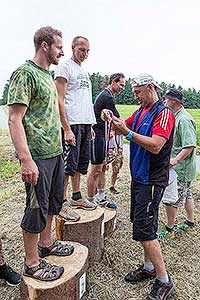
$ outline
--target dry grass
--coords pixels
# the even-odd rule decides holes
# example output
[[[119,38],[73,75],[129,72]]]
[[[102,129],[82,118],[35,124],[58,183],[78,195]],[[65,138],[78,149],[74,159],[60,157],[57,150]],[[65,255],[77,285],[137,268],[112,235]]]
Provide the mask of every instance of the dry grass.
[[[133,241],[131,237],[132,233],[131,225],[129,221],[129,204],[130,200],[129,191],[130,179],[128,167],[128,162],[126,161],[120,174],[118,179],[117,186],[121,193],[117,196],[113,196],[108,193],[109,199],[115,201],[118,205],[118,210],[117,229],[111,237],[105,240],[105,251],[102,261],[91,268],[88,273],[88,295],[87,300],[143,300],[150,289],[152,283],[148,282],[135,285],[126,284],[123,279],[124,275],[143,261],[142,250],[140,244]],[[200,248],[200,236],[199,229],[195,235],[180,233],[175,240],[168,240],[161,243],[162,248],[169,273],[173,278],[177,286],[177,291],[173,298],[175,300],[200,300],[200,262],[199,258]],[[20,221],[23,214],[25,198],[23,184],[21,181],[19,172],[6,179],[0,179],[0,225],[1,231],[0,235],[3,240],[4,252],[7,260],[16,270],[20,271],[23,261],[24,254],[20,226]],[[20,300],[19,287],[13,288],[7,286],[0,282],[0,300]],[[5,132],[1,132],[0,143],[3,141],[6,146],[0,148],[0,164],[2,157],[8,157],[11,161],[15,161],[12,147],[7,146],[10,142]],[[197,225],[199,225],[200,215],[200,191],[199,181],[194,189],[194,196],[196,200],[196,207],[195,212]],[[161,207],[160,214],[160,227],[165,221],[165,215],[163,207]],[[179,210],[178,222],[184,221],[183,211]],[[85,177],[82,181],[83,190],[85,191]]]

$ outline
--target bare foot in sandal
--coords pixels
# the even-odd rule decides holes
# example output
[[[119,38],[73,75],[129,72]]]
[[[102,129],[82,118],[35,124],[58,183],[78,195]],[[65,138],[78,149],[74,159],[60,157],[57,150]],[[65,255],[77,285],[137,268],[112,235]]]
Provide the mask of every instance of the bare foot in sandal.
[[[64,271],[64,268],[61,266],[52,265],[43,260],[42,259],[40,263],[38,266],[30,267],[24,264],[24,270],[23,275],[29,277],[43,281],[52,281],[60,278]]]
[[[74,251],[74,246],[66,243],[62,243],[61,241],[56,240],[53,244],[48,247],[43,247],[39,245],[38,246],[39,255],[42,259],[43,258],[47,256],[53,255],[58,256],[67,256],[71,255]]]

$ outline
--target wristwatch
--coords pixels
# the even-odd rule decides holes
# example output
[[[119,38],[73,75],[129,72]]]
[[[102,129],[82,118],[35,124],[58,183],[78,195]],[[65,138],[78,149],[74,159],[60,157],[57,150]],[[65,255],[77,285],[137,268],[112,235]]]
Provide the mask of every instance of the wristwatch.
[[[132,131],[131,131],[126,135],[126,139],[130,141],[133,139],[134,132]]]

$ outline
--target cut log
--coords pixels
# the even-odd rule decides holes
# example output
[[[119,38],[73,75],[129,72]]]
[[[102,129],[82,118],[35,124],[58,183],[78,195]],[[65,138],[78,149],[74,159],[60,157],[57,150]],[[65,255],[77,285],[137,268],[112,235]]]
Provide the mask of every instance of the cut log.
[[[65,241],[68,240],[78,242],[88,247],[89,253],[89,265],[91,265],[95,262],[99,262],[102,257],[104,245],[104,209],[99,207],[95,208],[97,209],[91,211],[80,209],[78,211],[81,219],[77,222],[72,222],[66,221],[62,218],[58,216],[56,218],[56,234],[57,238],[60,238]]]
[[[116,220],[117,222],[116,215],[116,211],[114,210],[110,210],[105,208],[104,211],[104,237],[108,237],[110,235],[115,231],[116,227]]]
[[[88,266],[88,248],[78,243],[74,243],[68,242],[74,245],[75,249],[73,254],[69,256],[62,257],[52,256],[46,257],[45,260],[52,264],[58,265],[62,265],[64,268],[64,272],[62,276],[57,280],[50,282],[46,282],[37,280],[26,276],[22,276],[21,285],[21,295],[20,300],[74,300],[85,299],[86,293],[86,273]]]

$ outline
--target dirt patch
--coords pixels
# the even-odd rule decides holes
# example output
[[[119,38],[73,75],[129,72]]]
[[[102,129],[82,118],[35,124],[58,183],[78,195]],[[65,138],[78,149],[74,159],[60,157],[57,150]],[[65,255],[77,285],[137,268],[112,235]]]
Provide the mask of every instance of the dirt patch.
[[[151,282],[148,282],[135,285],[126,284],[123,279],[125,275],[143,261],[143,252],[140,244],[132,240],[132,229],[129,220],[130,188],[130,178],[127,159],[119,176],[117,186],[120,191],[120,195],[114,196],[108,192],[108,198],[118,204],[117,229],[112,236],[105,240],[105,249],[102,261],[89,269],[88,274],[88,293],[87,300],[142,300],[149,291],[151,287]],[[175,300],[200,300],[200,262],[199,258],[200,248],[200,234],[198,229],[194,235],[183,233],[178,235],[175,240],[168,240],[161,243],[168,271],[176,283],[177,291],[173,298]],[[23,214],[25,198],[24,187],[19,174],[18,173],[8,179],[0,181],[0,225],[1,231],[0,235],[3,240],[4,251],[6,259],[16,270],[20,271],[23,263],[24,252],[20,226],[20,222]],[[0,300],[20,300],[19,287],[13,288],[7,286],[0,282]],[[200,220],[200,181],[194,184],[194,195],[196,202],[195,212],[197,225],[199,226]],[[13,158],[13,148],[10,146],[5,146],[0,152],[0,159],[5,156]],[[164,208],[161,205],[160,214],[160,227],[162,227],[166,220]],[[184,212],[180,209],[177,219],[180,224],[184,219]],[[84,176],[81,182],[84,193],[86,192],[86,179]],[[109,171],[107,176],[110,177]]]

